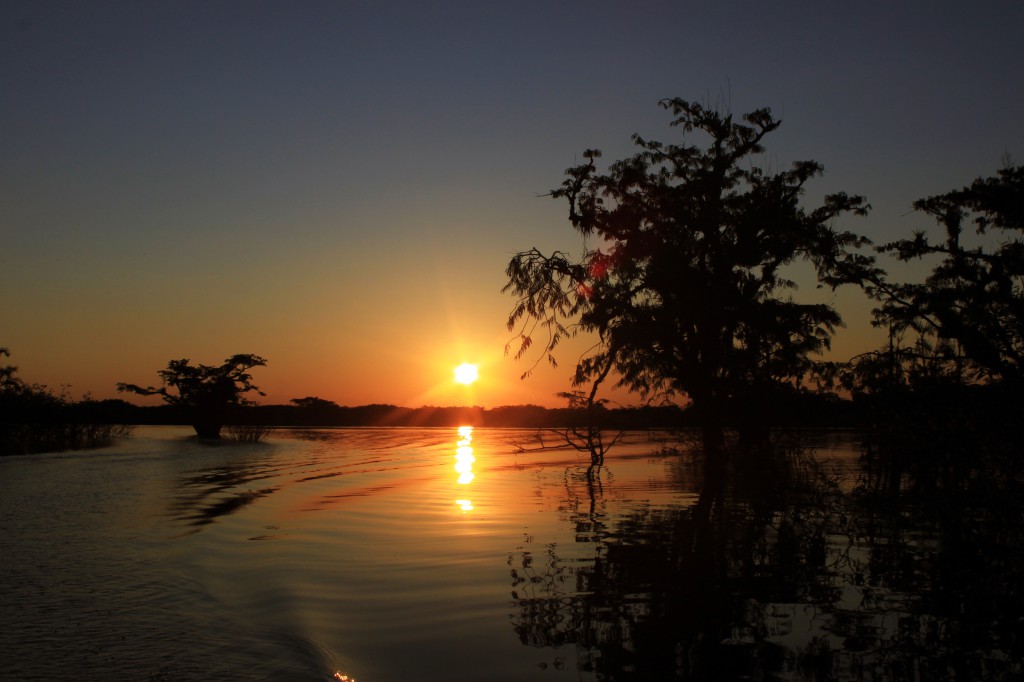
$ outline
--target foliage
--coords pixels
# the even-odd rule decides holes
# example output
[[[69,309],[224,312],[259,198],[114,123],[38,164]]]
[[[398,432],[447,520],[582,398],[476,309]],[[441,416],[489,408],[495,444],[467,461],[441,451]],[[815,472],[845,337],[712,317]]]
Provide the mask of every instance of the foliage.
[[[566,181],[551,196],[568,201],[570,222],[578,233],[599,242],[578,260],[559,250],[548,257],[535,248],[516,254],[508,265],[506,290],[518,297],[507,323],[518,343],[517,358],[529,352],[538,331],[547,333],[542,355],[555,364],[554,351],[564,338],[583,332],[597,334],[596,346],[577,363],[573,384],[591,384],[590,401],[613,369],[621,375],[620,384],[644,397],[687,395],[701,415],[707,437],[720,439],[724,408],[730,404],[750,435],[760,430],[758,405],[782,386],[802,387],[818,367],[812,356],[826,349],[841,317],[831,304],[798,303],[791,295],[797,284],[787,278],[787,267],[801,261],[812,264],[821,287],[858,283],[876,272],[873,259],[856,251],[868,241],[850,232],[833,230],[832,220],[845,213],[864,215],[869,207],[861,197],[838,193],[826,196],[822,205],[808,212],[799,203],[806,182],[823,171],[814,161],[797,162],[788,170],[776,172],[757,166],[753,157],[763,152],[762,139],[781,125],[766,108],[745,115],[742,122],[694,103],[672,98],[660,104],[674,115],[671,126],[708,137],[706,146],[664,143],[632,137],[641,151],[599,173],[595,163],[601,152],[588,149],[585,164],[568,169]]]
[[[313,410],[335,410],[340,407],[336,402],[313,396],[306,396],[308,397],[291,399],[290,403],[299,408]]]
[[[854,358],[842,374],[843,384],[852,394],[863,416],[864,448],[862,461],[873,488],[907,493],[942,504],[1016,490],[1024,470],[1016,425],[1024,418],[1024,403],[1020,391],[1024,351],[1024,246],[1020,234],[1024,226],[1024,167],[1007,166],[992,177],[980,178],[965,188],[918,200],[913,207],[935,219],[945,234],[935,243],[923,231],[877,248],[903,261],[928,260],[933,268],[922,282],[892,283],[878,277],[864,288],[879,301],[874,323],[889,330],[887,346]]]
[[[17,367],[12,365],[0,366],[0,455],[55,451],[101,447],[131,436],[131,426],[97,423],[88,414],[94,401],[87,398],[80,402],[73,402],[64,393],[56,394],[44,385],[25,383],[17,374]],[[0,357],[10,357],[8,349],[0,347]]]
[[[216,366],[198,364],[193,366],[188,359],[170,361],[166,369],[158,372],[164,385],[143,387],[134,384],[118,383],[117,390],[144,395],[160,395],[168,404],[188,409],[196,432],[202,438],[219,438],[221,429],[235,407],[253,404],[244,395],[251,391],[264,395],[253,382],[249,370],[255,367],[266,366],[267,361],[258,355],[248,354],[235,354]]]
[[[259,424],[234,424],[226,426],[227,435],[229,440],[237,442],[245,442],[249,443],[264,442],[269,436],[273,432],[274,428],[270,426]]]
[[[1007,166],[994,177],[980,178],[967,187],[916,201],[913,207],[935,218],[945,231],[943,242],[933,244],[924,232],[878,247],[904,261],[936,256],[941,259],[923,283],[907,283],[876,287],[872,292],[883,303],[876,311],[876,324],[889,327],[894,338],[883,361],[904,380],[912,382],[923,377],[948,376],[960,381],[1020,381],[1024,376],[1024,243],[1020,237],[1024,226],[1024,166]],[[964,245],[965,223],[973,223],[977,236],[999,235],[999,243],[993,248]]]

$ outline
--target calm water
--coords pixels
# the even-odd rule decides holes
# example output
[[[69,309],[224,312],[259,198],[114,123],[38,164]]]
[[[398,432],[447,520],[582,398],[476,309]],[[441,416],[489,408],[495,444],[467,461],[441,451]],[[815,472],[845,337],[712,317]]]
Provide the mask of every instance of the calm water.
[[[849,437],[821,440],[817,452],[826,489],[772,486],[794,504],[750,491],[722,523],[694,528],[691,513],[700,498],[688,457],[663,455],[647,433],[631,433],[595,472],[571,449],[517,455],[512,444],[532,432],[482,429],[362,429],[277,431],[268,443],[209,445],[194,441],[185,427],[143,427],[130,440],[106,450],[4,458],[0,462],[0,677],[5,680],[358,680],[493,680],[662,679],[729,660],[739,661],[736,675],[758,669],[793,679],[814,678],[822,665],[839,678],[872,679],[871,666],[883,665],[914,616],[919,628],[944,626],[941,616],[915,607],[912,593],[870,575],[876,542],[852,528],[856,514],[835,506],[852,488],[857,449]],[[928,551],[931,534],[908,526],[914,552]],[[984,662],[1000,656],[991,647],[979,654]]]

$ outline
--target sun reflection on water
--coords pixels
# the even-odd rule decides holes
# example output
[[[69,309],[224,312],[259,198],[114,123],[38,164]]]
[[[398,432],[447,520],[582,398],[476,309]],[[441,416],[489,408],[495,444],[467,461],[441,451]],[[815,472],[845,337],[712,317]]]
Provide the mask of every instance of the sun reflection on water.
[[[472,444],[473,426],[459,426],[458,431],[458,439],[456,445],[455,470],[459,475],[457,481],[458,485],[467,485],[474,480],[473,464],[475,460]],[[472,501],[467,499],[460,499],[455,501],[463,511],[469,511],[473,509]]]

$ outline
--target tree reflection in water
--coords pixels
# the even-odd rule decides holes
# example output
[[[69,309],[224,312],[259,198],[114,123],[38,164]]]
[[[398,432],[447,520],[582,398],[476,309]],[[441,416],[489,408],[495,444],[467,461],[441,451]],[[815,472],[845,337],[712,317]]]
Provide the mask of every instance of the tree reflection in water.
[[[613,518],[606,511],[601,482],[605,472],[601,465],[567,473],[567,506],[576,530],[576,547],[535,547],[532,537],[509,558],[514,602],[513,627],[523,644],[539,647],[576,646],[580,668],[603,680],[730,679],[1002,679],[1024,675],[1024,610],[1019,587],[1024,577],[1024,516],[1020,498],[1013,489],[993,488],[986,497],[946,497],[945,502],[909,500],[887,484],[865,483],[848,493],[797,449],[787,448],[785,456],[745,478],[732,471],[732,483],[721,500],[709,499],[698,467],[682,459],[677,472],[682,483],[701,493],[695,504],[686,507],[642,508]]]

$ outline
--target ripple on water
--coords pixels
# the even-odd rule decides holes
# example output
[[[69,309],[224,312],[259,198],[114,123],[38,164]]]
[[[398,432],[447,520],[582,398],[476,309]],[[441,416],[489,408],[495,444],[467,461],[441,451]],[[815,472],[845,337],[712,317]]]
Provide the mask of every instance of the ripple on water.
[[[0,613],[0,667],[5,679],[324,680],[338,670],[357,679],[479,679],[483,669],[490,679],[522,680],[547,665],[546,678],[577,679],[571,648],[540,653],[522,647],[508,622],[511,605],[508,557],[529,533],[572,549],[579,539],[572,519],[596,499],[575,452],[515,456],[507,441],[522,434],[481,431],[474,436],[473,478],[455,469],[458,436],[454,429],[366,429],[278,433],[269,444],[211,448],[185,437],[185,428],[139,428],[135,439],[106,451],[0,460],[0,585],[4,607]],[[688,504],[685,492],[659,478],[666,468],[646,455],[611,463],[602,474],[600,514],[614,514],[615,506],[640,498],[647,504]],[[645,439],[628,446],[651,449]]]

